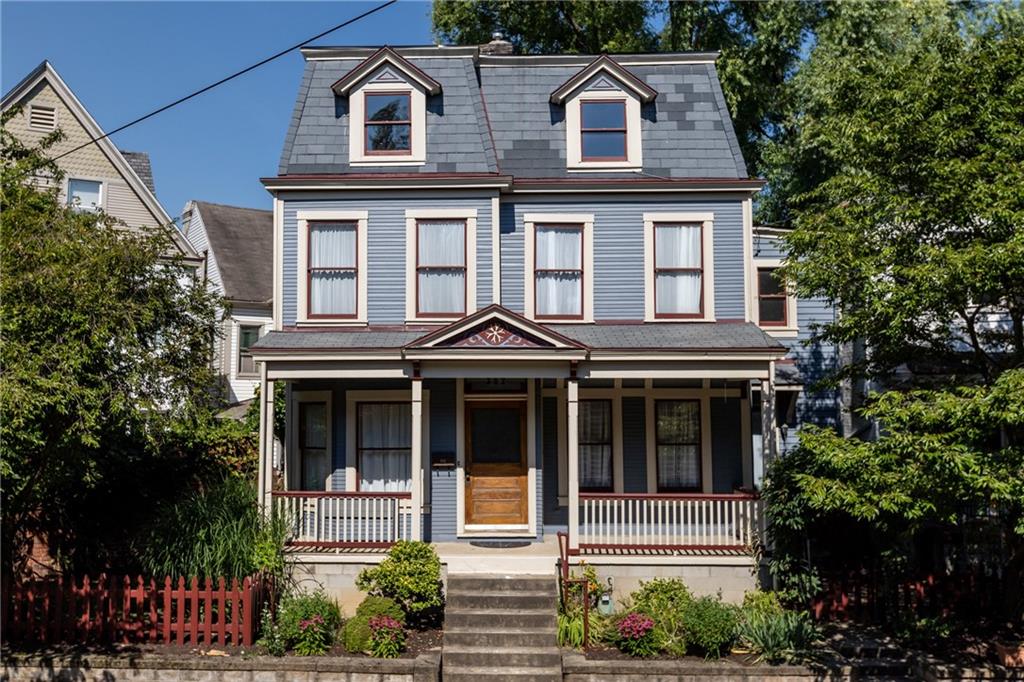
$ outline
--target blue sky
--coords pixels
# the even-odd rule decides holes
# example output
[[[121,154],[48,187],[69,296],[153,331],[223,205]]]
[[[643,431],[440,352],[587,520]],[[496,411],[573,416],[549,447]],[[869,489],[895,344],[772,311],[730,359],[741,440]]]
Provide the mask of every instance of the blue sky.
[[[0,3],[0,87],[5,93],[42,60],[48,59],[106,132],[379,4],[359,2],[69,2],[4,2]],[[178,216],[187,200],[192,199],[269,209],[272,202],[257,178],[274,174],[302,70],[302,57],[297,51],[114,136],[118,148],[150,153],[158,197],[171,216]],[[430,44],[430,2],[403,1],[314,43],[322,45]]]

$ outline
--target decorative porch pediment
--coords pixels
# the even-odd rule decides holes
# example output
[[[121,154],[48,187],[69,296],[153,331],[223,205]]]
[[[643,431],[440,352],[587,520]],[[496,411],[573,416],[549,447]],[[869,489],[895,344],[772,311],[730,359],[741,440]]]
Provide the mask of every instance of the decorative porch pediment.
[[[579,343],[498,305],[494,304],[474,314],[429,333],[406,346],[406,350],[451,349],[522,349],[565,350],[581,350],[586,347]]]

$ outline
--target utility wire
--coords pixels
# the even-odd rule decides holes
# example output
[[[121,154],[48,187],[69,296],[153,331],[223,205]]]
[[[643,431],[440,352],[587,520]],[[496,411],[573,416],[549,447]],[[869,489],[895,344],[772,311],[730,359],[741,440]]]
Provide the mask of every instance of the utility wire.
[[[66,156],[148,119],[230,81],[264,65],[331,33],[348,26],[397,2],[397,0],[389,0],[359,15],[349,19],[333,27],[245,68],[159,108],[77,147],[54,157],[51,161],[56,161]]]

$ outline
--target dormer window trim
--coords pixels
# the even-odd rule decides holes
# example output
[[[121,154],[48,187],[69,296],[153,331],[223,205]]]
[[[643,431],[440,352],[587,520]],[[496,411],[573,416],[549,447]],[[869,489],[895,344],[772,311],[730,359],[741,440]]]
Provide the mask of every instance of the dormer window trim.
[[[363,99],[363,132],[362,139],[364,156],[407,156],[412,154],[414,134],[415,134],[412,112],[412,93],[408,90],[385,91],[365,90],[361,92]],[[368,132],[370,127],[391,126],[399,126],[404,125],[409,126],[409,139],[407,148],[398,148],[391,150],[372,150],[367,147]],[[404,97],[406,101],[406,109],[409,113],[407,119],[382,120],[369,120],[370,110],[368,103],[369,97],[378,95],[397,97]]]
[[[629,119],[626,99],[608,99],[585,97],[580,99],[580,145],[582,162],[629,162]],[[621,133],[623,137],[623,155],[615,156],[586,156],[586,137],[588,133],[594,134],[611,133]],[[587,125],[585,111],[588,104],[611,104],[621,104],[622,110],[622,127],[591,127]]]
[[[610,170],[627,171],[640,171],[643,166],[641,127],[641,103],[634,93],[620,89],[603,89],[601,90],[582,90],[570,98],[565,104],[566,146],[566,156],[567,170],[571,172],[598,172]],[[587,158],[583,156],[583,104],[606,101],[624,102],[626,154],[624,158]]]

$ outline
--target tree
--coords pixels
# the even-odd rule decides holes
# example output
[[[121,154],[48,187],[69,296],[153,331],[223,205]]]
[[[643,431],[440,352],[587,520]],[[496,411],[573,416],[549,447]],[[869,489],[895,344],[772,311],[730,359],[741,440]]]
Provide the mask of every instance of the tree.
[[[154,497],[203,467],[201,439],[213,427],[211,386],[215,386],[210,359],[219,302],[171,252],[170,228],[144,233],[126,227],[105,214],[74,210],[58,200],[60,170],[46,158],[46,152],[61,136],[58,130],[36,147],[27,147],[6,130],[11,111],[4,114],[2,134],[2,219],[0,223],[0,357],[0,411],[0,475],[2,479],[2,548],[5,571],[23,558],[26,545],[34,536],[44,536],[68,564],[77,561],[76,552],[101,554],[103,549],[80,540],[104,532],[115,545],[145,513]]]
[[[434,31],[439,40],[450,44],[471,45],[489,42],[492,31],[501,29],[519,52],[528,54],[561,53],[615,53],[665,51],[722,51],[717,67],[743,152],[752,173],[761,173],[760,151],[765,141],[774,138],[787,111],[785,84],[800,60],[801,50],[822,15],[820,4],[807,1],[770,0],[758,2],[652,0],[613,2],[586,0],[565,0],[527,3],[510,0],[435,0],[432,14]]]

